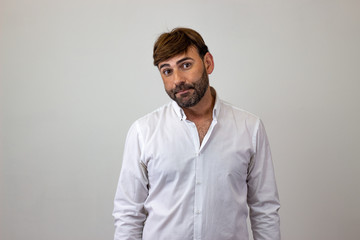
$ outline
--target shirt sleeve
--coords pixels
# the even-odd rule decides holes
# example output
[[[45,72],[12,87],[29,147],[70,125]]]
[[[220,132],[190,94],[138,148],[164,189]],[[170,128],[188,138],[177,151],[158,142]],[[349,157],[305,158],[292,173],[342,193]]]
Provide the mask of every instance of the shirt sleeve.
[[[276,183],[270,148],[266,133],[262,122],[258,119],[254,133],[253,139],[254,153],[251,159],[248,171],[248,176],[247,180],[248,188],[248,192],[247,199],[250,212],[250,219],[254,240],[280,240],[280,220],[278,212],[280,205]]]
[[[126,140],[121,171],[114,201],[114,208],[113,212],[115,228],[114,240],[138,240],[142,239],[143,226],[147,216],[147,213],[144,208],[144,203],[148,195],[148,183],[147,170],[145,165],[141,159],[143,150],[143,141],[136,121],[130,128]]]

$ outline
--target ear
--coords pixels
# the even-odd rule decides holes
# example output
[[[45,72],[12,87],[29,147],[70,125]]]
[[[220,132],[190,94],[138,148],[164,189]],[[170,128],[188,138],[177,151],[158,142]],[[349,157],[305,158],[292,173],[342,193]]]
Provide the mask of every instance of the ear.
[[[208,74],[211,74],[214,68],[214,63],[213,56],[209,53],[211,52],[207,52],[204,57],[204,63],[206,70]]]

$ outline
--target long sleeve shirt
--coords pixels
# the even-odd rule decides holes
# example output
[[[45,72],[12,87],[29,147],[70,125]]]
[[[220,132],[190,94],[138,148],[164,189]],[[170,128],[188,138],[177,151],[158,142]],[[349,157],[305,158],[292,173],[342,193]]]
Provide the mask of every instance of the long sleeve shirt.
[[[128,133],[125,146],[121,171],[115,198],[113,215],[115,219],[115,240],[215,240],[249,240],[246,217],[250,214],[251,227],[255,240],[280,240],[280,232],[278,211],[280,206],[268,140],[261,120],[252,114],[232,106],[216,97],[213,113],[213,119],[208,131],[201,144],[195,124],[187,119],[185,113],[176,103],[172,102],[137,120],[131,127]]]

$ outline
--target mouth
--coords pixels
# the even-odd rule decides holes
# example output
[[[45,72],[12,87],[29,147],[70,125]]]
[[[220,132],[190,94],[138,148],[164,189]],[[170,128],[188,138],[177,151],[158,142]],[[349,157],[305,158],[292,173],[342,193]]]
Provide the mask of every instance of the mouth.
[[[177,94],[181,95],[189,93],[191,89],[183,89],[185,90],[180,90],[175,92],[175,94]]]
[[[178,95],[186,94],[190,92],[190,90],[195,89],[191,86],[183,86],[181,87],[177,87],[174,92],[175,95],[180,94]]]

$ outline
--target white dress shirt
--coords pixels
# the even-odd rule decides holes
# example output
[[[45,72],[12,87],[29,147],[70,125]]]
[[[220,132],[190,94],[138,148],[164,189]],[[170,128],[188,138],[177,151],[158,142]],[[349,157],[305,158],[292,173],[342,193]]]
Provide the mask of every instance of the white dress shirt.
[[[183,111],[176,103],[172,102],[137,120],[131,127],[128,133],[124,151],[123,162],[114,203],[115,233],[115,240],[193,240],[197,239],[208,240],[248,240],[247,220],[249,206],[252,232],[255,240],[280,240],[279,218],[278,211],[280,207],[268,140],[261,120],[252,114],[232,106],[216,97],[213,113],[213,120],[208,131],[201,144],[195,124],[187,119]]]

